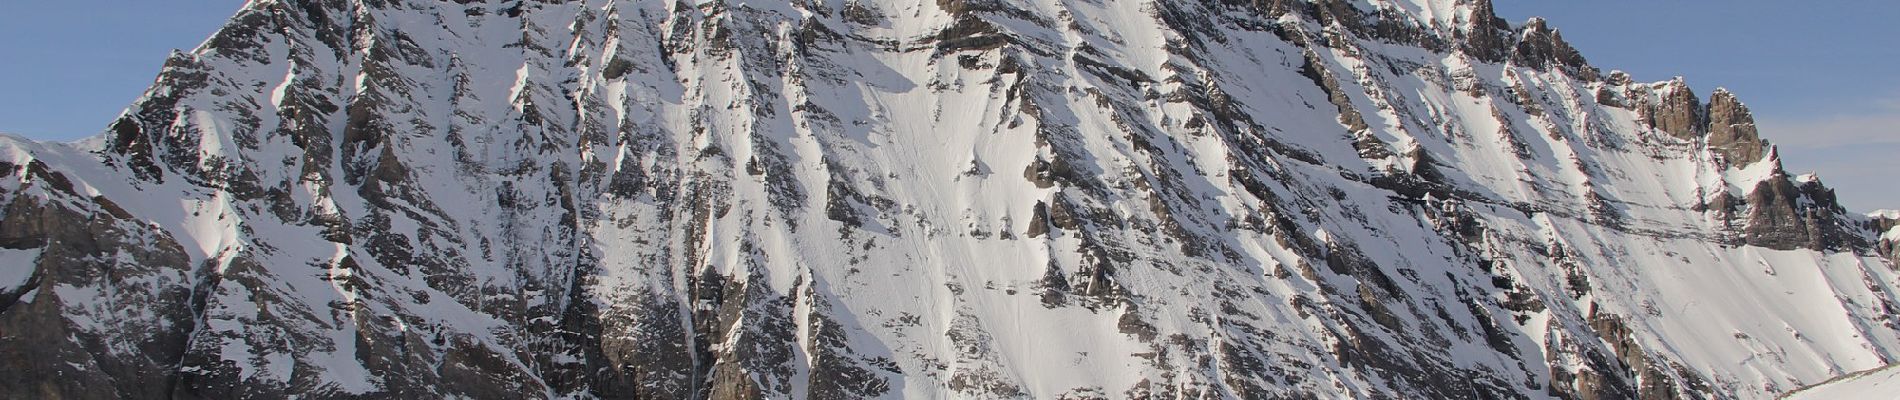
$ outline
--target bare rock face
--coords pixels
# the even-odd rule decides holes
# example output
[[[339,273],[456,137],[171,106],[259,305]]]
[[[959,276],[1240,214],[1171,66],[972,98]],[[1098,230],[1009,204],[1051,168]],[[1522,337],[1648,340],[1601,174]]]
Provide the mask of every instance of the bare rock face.
[[[1803,195],[1814,190],[1806,187],[1798,187],[1786,174],[1778,174],[1759,183],[1747,197],[1749,213],[1744,231],[1747,244],[1777,249],[1826,248],[1828,236],[1825,222],[1834,210],[1827,209],[1827,205],[1811,205]]]
[[[1574,77],[1589,81],[1599,79],[1601,73],[1590,65],[1581,53],[1564,40],[1560,32],[1550,27],[1544,19],[1534,18],[1519,30],[1519,38],[1511,54],[1511,63],[1537,69],[1555,67]]]
[[[1496,63],[1506,61],[1513,52],[1513,44],[1508,35],[1511,30],[1508,22],[1496,16],[1491,0],[1467,0],[1459,3],[1469,3],[1470,10],[1463,30],[1459,31],[1462,37],[1461,50],[1479,60]]]
[[[1877,252],[1891,262],[1900,262],[1900,240],[1887,238],[1879,240],[1877,250]]]
[[[1542,19],[1515,26],[1495,16],[1489,0],[1058,1],[768,1],[256,0],[197,50],[171,55],[151,90],[93,140],[59,145],[0,136],[0,368],[0,398],[529,398],[698,399],[1026,398],[1091,399],[1203,398],[1758,399],[1900,357],[1900,273],[1892,268],[1894,218],[1849,216],[1817,178],[1788,176],[1737,96],[1721,90],[1702,100],[1684,80],[1652,84],[1597,70]]]
[[[1900,216],[1893,213],[1882,213],[1871,216],[1867,228],[1876,239],[1875,251],[1890,261],[1900,260],[1900,235],[1890,234],[1896,232],[1896,227],[1900,227]]]
[[[1783,250],[1808,249],[1862,252],[1875,242],[1868,238],[1880,235],[1854,223],[1853,219],[1839,203],[1834,191],[1812,176],[1793,177],[1786,174],[1774,159],[1770,159],[1770,175],[1745,192],[1720,192],[1693,208],[1721,223],[1721,230],[1734,238],[1733,243]]]
[[[1726,90],[1717,90],[1710,98],[1707,115],[1709,119],[1707,143],[1712,150],[1724,156],[1726,160],[1734,165],[1747,165],[1763,159],[1766,154],[1767,143],[1760,138],[1752,115],[1746,106],[1739,101],[1734,94]]]
[[[1653,95],[1643,97],[1650,100],[1644,103],[1641,109],[1648,124],[1658,130],[1683,140],[1698,140],[1706,134],[1708,125],[1707,110],[1686,82],[1678,80],[1652,86],[1649,90]]]
[[[176,376],[172,369],[187,352],[185,344],[196,319],[198,293],[208,275],[194,266],[174,239],[133,219],[111,203],[83,197],[64,174],[35,161],[26,165],[0,165],[0,173],[19,184],[0,192],[5,205],[0,222],[0,252],[5,252],[10,275],[29,270],[18,284],[0,289],[0,360],[11,373],[0,379],[10,396],[57,398],[159,398],[167,396]],[[117,288],[122,290],[91,292],[72,288]],[[124,357],[129,351],[138,357]]]
[[[1687,83],[1680,79],[1656,85],[1631,85],[1614,83],[1625,82],[1626,74],[1611,78],[1612,87],[1624,87],[1625,91],[1605,90],[1598,92],[1598,102],[1606,105],[1631,108],[1641,114],[1648,126],[1682,140],[1707,146],[1709,152],[1719,156],[1727,166],[1742,167],[1765,160],[1772,147],[1761,138],[1751,112],[1733,93],[1725,89],[1717,89],[1709,98],[1706,105],[1694,93]]]

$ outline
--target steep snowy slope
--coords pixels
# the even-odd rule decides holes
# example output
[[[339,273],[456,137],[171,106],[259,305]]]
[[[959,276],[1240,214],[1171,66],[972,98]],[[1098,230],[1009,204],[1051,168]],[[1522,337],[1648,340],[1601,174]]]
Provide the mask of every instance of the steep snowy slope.
[[[1786,175],[1739,98],[1723,90],[1701,98],[1680,81],[1642,84],[1592,67],[1541,20],[1514,27],[1494,17],[1486,0],[1139,1],[1047,0],[554,1],[550,0],[255,0],[198,50],[172,55],[153,88],[102,135],[73,145],[0,138],[0,354],[0,393],[8,397],[133,398],[899,398],[1765,398],[1900,357],[1895,271],[1877,231],[1894,220],[1846,214],[1819,179]]]
[[[1853,374],[1812,387],[1799,390],[1782,398],[1789,400],[1875,400],[1890,399],[1900,394],[1900,367],[1892,366]]]

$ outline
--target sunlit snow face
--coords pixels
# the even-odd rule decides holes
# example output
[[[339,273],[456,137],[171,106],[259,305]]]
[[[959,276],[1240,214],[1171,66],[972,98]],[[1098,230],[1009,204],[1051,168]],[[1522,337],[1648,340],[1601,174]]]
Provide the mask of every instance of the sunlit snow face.
[[[1273,12],[1195,2],[867,3],[849,20],[825,2],[674,3],[585,1],[561,3],[341,2],[316,19],[309,8],[275,8],[246,34],[186,56],[103,137],[79,146],[0,138],[0,161],[16,166],[0,188],[0,296],[13,296],[39,273],[45,289],[0,312],[0,333],[57,328],[34,342],[0,340],[0,352],[59,349],[48,369],[106,361],[149,362],[159,351],[95,350],[83,343],[160,343],[182,389],[268,397],[327,389],[339,394],[422,393],[484,397],[592,396],[622,390],[665,397],[1137,398],[1162,392],[1227,397],[1375,397],[1541,396],[1592,387],[1761,398],[1900,356],[1900,333],[1885,326],[1897,273],[1867,248],[1863,217],[1838,213],[1812,179],[1789,176],[1773,151],[1743,160],[1714,140],[1720,120],[1685,81],[1641,83],[1530,48],[1556,47],[1555,38],[1472,22],[1489,12],[1451,1],[1337,4],[1389,6],[1419,30],[1342,23],[1338,8]],[[113,370],[75,368],[54,373],[120,383]],[[1488,33],[1480,44],[1440,28]]]

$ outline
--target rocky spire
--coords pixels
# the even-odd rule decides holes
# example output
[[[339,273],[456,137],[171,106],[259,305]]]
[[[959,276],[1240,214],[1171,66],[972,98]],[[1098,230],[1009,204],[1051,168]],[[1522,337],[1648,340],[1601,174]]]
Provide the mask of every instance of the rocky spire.
[[[1683,78],[1678,77],[1670,81],[1653,85],[1648,89],[1654,96],[1646,96],[1641,112],[1649,126],[1682,140],[1696,140],[1706,132],[1706,111],[1699,98]]]
[[[1518,31],[1516,45],[1511,52],[1511,62],[1527,67],[1541,69],[1551,67],[1559,68],[1570,75],[1588,81],[1598,80],[1600,72],[1590,65],[1582,54],[1565,41],[1559,31],[1548,26],[1544,18],[1532,18]]]
[[[1755,121],[1748,107],[1726,88],[1718,88],[1711,96],[1706,114],[1708,118],[1707,141],[1708,147],[1734,165],[1747,165],[1763,159],[1767,142],[1759,137]]]
[[[1512,53],[1513,39],[1510,35],[1512,31],[1508,22],[1497,16],[1491,0],[1460,0],[1460,4],[1464,5],[1468,10],[1455,33],[1460,45],[1459,48],[1472,57],[1486,62],[1500,63],[1508,60]]]

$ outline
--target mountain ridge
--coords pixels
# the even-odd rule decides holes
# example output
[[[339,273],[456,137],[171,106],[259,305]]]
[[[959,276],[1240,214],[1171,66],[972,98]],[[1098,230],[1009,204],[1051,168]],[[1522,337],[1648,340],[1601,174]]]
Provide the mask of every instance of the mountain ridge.
[[[102,135],[73,146],[3,140],[0,246],[31,270],[0,295],[0,358],[24,373],[0,380],[0,393],[80,397],[647,397],[652,398],[1071,397],[1763,398],[1835,375],[1888,363],[1900,349],[1895,329],[1893,240],[1877,237],[1884,220],[1847,214],[1818,180],[1788,176],[1739,99],[1723,89],[1701,99],[1681,80],[1647,84],[1595,69],[1540,19],[1512,28],[1483,1],[1224,1],[1147,3],[971,1],[625,2],[618,1],[254,1],[196,51],[172,56],[154,87]]]

